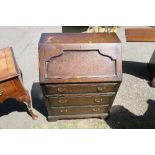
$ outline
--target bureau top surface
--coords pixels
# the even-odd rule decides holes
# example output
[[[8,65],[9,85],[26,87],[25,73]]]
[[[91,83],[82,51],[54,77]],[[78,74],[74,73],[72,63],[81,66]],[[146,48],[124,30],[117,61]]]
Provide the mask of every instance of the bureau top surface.
[[[120,41],[118,37],[115,33],[43,33],[41,36],[39,43],[42,44],[46,43],[51,44],[49,43],[54,44],[55,44],[59,43],[57,44],[76,43],[120,43]]]
[[[0,49],[0,82],[4,80],[6,80],[13,77],[17,76],[18,73],[17,68],[15,61],[15,60],[12,49],[13,48],[10,47],[6,48]]]

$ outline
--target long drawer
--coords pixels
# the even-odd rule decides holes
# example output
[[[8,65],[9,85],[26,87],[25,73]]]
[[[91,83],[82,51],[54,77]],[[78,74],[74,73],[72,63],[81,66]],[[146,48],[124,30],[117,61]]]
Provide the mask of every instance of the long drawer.
[[[72,93],[70,94],[75,93],[98,93],[113,92],[117,91],[118,87],[119,87],[119,83],[94,83],[92,84],[63,84],[59,85],[61,84],[51,85],[44,85],[42,86],[44,90],[44,93],[48,95],[53,94],[65,94]]]
[[[54,107],[48,108],[48,112],[49,116],[53,116],[68,115],[77,115],[82,114],[80,115],[85,114],[96,114],[103,113],[107,113],[109,109],[109,106],[103,106],[105,105],[99,106],[99,105],[97,106],[78,106],[62,107]]]
[[[67,94],[51,96],[46,96],[46,102],[47,106],[51,107],[55,106],[59,107],[57,106],[78,106],[82,105],[80,106],[87,105],[108,105],[112,103],[114,99],[115,95],[114,91],[113,93],[99,94],[94,94],[96,93],[90,94]]]

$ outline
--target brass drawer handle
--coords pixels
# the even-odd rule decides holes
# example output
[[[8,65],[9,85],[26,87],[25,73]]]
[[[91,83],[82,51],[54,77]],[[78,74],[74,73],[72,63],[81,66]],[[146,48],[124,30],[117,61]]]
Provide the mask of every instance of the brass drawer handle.
[[[61,104],[67,103],[67,100],[65,99],[60,99],[57,101]]]
[[[67,112],[67,109],[61,109],[60,112],[62,113]]]
[[[65,88],[61,87],[60,87],[56,90],[60,93],[61,93],[65,92]]]
[[[104,87],[99,87],[101,86],[97,87],[97,90],[100,92],[106,89],[105,85]]]
[[[93,112],[97,112],[101,110],[98,108],[93,108],[92,110]]]
[[[94,102],[95,101],[96,103],[100,103],[104,100],[101,98],[95,98]]]
[[[4,91],[2,90],[0,90],[0,96],[2,96]]]

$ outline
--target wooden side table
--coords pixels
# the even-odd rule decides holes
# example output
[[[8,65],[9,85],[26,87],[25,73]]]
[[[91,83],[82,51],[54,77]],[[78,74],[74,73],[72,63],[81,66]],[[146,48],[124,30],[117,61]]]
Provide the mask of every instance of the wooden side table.
[[[5,100],[13,98],[20,102],[22,102],[26,104],[28,108],[28,110],[32,118],[32,119],[36,120],[38,116],[34,114],[33,110],[32,109],[32,105],[30,97],[27,90],[24,88],[22,80],[22,75],[21,71],[18,66],[15,60],[15,59],[12,48],[11,47],[7,47],[9,48],[0,49],[0,103],[4,102]]]

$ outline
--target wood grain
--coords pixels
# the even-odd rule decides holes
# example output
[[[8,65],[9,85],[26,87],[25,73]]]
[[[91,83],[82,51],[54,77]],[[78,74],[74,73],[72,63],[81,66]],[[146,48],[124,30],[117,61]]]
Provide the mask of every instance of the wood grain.
[[[2,81],[8,79],[12,77],[18,76],[19,72],[19,70],[18,70],[15,62],[15,58],[11,47],[6,48],[0,49],[0,81]]]
[[[28,106],[28,109],[33,119],[37,119],[37,116],[33,113],[32,109],[32,105],[30,97],[27,90],[24,88],[21,75],[23,75],[22,74],[17,64],[14,56],[13,51],[11,47],[6,48],[0,49],[0,103],[2,103],[8,99],[16,99],[16,100],[25,104]]]
[[[41,36],[39,43],[41,44],[42,43],[67,43],[65,44],[74,43],[120,43],[120,39],[118,37],[115,33],[63,33],[63,36],[62,33],[43,33]]]
[[[155,42],[155,28],[127,28],[129,29],[125,29],[126,41],[129,42]]]
[[[121,81],[122,75],[122,70],[121,63],[122,65],[121,56],[121,45],[118,38],[116,34],[109,34],[106,42],[106,35],[101,33],[93,34],[94,33],[88,34],[82,34],[80,37],[79,33],[75,34],[75,33],[71,34],[71,32],[68,37],[67,34],[42,34],[39,44],[39,61],[40,83],[63,83],[90,82],[117,81]],[[55,41],[47,43],[48,38],[55,38],[55,35],[57,40],[56,44]],[[73,42],[74,39],[78,42]],[[69,38],[69,41],[67,39],[65,38]],[[72,44],[70,41],[72,39]],[[83,42],[85,43],[78,43]],[[96,36],[96,41],[95,39]],[[103,40],[104,37],[104,42]]]
[[[40,82],[43,92],[46,105],[48,112],[48,120],[51,121],[59,119],[72,118],[86,118],[98,116],[103,117],[108,115],[111,106],[117,93],[119,87],[122,79],[122,67],[121,48],[121,44],[119,39],[115,33],[85,33],[83,34],[79,33],[55,34],[42,34],[39,44],[39,66]]]

